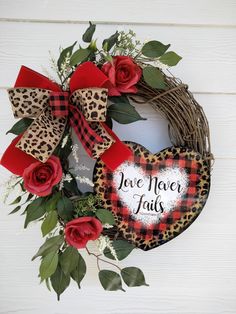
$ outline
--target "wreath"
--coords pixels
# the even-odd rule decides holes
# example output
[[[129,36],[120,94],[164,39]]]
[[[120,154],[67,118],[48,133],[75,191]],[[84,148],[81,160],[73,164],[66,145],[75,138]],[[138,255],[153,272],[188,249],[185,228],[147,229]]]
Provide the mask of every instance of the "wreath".
[[[61,49],[58,60],[51,56],[51,63],[60,81],[49,76],[45,76],[24,66],[20,69],[14,88],[7,89],[14,116],[21,119],[7,132],[17,135],[2,156],[1,165],[13,173],[7,185],[6,200],[11,191],[18,187],[20,195],[10,204],[15,207],[10,214],[21,211],[25,216],[25,228],[33,221],[39,221],[45,241],[31,260],[40,257],[39,275],[41,282],[45,282],[48,288],[52,287],[59,298],[73,279],[79,286],[86,273],[86,263],[84,259],[86,252],[97,260],[98,276],[104,290],[123,290],[124,283],[129,287],[147,285],[142,271],[136,267],[121,267],[118,262],[124,259],[136,248],[148,250],[163,244],[175,237],[183,231],[194,221],[201,211],[209,195],[211,164],[213,157],[211,153],[208,122],[202,108],[196,101],[186,85],[171,75],[168,69],[180,61],[181,57],[174,52],[168,50],[170,46],[155,40],[149,41],[144,44],[137,40],[134,32],[116,32],[102,42],[101,48],[98,49],[97,40],[93,38],[96,26],[91,22],[82,37],[84,44],[76,49],[77,41],[65,49]],[[112,120],[125,125],[144,119],[135,109],[134,103],[149,104],[167,120],[170,139],[173,145],[157,153],[153,154],[140,144],[128,141],[123,143],[112,130]],[[78,146],[74,139],[78,139],[87,154],[96,161],[92,181],[80,173],[87,167],[79,163]],[[82,193],[76,184],[79,182],[93,186],[93,192]],[[97,245],[97,252],[91,251],[87,243],[92,240]],[[103,268],[106,264],[112,266],[114,270]],[[74,164],[69,163],[69,157],[74,160]]]

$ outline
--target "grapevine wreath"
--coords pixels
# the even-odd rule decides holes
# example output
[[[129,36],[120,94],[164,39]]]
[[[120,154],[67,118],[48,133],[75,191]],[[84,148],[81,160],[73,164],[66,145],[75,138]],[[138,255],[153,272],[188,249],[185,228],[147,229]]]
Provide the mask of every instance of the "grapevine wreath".
[[[60,49],[60,55],[57,61],[51,56],[52,66],[58,75],[59,81],[40,74],[24,66],[20,69],[14,88],[7,89],[14,116],[21,119],[7,132],[17,135],[2,156],[1,165],[13,173],[7,188],[7,195],[14,188],[19,187],[19,196],[10,204],[16,206],[10,214],[21,211],[25,218],[25,228],[33,221],[40,221],[44,242],[32,259],[41,258],[39,276],[49,289],[53,288],[59,298],[72,279],[80,286],[86,272],[86,263],[81,254],[81,250],[95,257],[97,261],[99,281],[105,290],[123,290],[123,282],[129,287],[147,285],[142,271],[136,267],[121,267],[118,262],[128,256],[135,247],[145,251],[161,245],[174,238],[188,227],[200,213],[208,197],[210,187],[211,155],[208,123],[202,108],[196,101],[186,85],[171,75],[168,68],[177,64],[181,58],[174,52],[168,50],[170,46],[154,40],[142,44],[137,40],[133,32],[117,32],[103,41],[100,50],[93,36],[97,25],[90,23],[82,38],[84,44],[76,49],[77,42],[64,49]],[[153,154],[141,145],[130,141],[122,142],[112,130],[112,120],[124,124],[133,123],[143,119],[135,108],[134,103],[149,104],[168,121],[170,139],[173,145],[157,153]],[[77,138],[89,156],[96,160],[93,177],[93,182],[79,173],[86,165],[79,164],[76,144],[73,138]],[[93,185],[95,191],[82,193],[77,186],[77,180],[85,184]],[[93,239],[100,253],[91,251],[86,244]],[[76,161],[74,168],[68,160],[70,154]],[[107,270],[105,264],[110,264]]]

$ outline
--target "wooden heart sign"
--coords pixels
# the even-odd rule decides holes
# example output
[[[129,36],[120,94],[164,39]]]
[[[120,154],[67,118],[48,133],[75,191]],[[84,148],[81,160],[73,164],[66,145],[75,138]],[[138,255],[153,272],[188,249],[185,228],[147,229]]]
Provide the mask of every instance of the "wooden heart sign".
[[[122,164],[113,173],[100,161],[96,162],[94,175],[95,191],[102,198],[104,207],[112,211],[116,218],[118,229],[122,236],[144,250],[148,250],[164,243],[175,237],[188,227],[196,218],[202,210],[208,196],[210,185],[210,171],[208,163],[203,160],[201,155],[189,149],[185,148],[170,147],[154,155],[142,146],[132,142],[126,142],[134,154],[132,158]]]

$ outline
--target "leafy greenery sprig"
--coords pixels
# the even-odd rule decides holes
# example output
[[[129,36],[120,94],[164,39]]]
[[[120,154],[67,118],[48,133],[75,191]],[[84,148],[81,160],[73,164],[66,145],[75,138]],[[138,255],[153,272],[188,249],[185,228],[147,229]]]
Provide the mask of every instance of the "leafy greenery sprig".
[[[161,69],[177,65],[181,58],[180,56],[173,51],[166,51],[170,48],[170,44],[165,45],[159,41],[152,40],[142,45],[140,41],[136,39],[136,35],[131,29],[127,33],[123,31],[120,32],[116,31],[113,35],[103,40],[101,50],[97,46],[97,39],[93,39],[94,34],[96,29],[96,25],[91,23],[82,38],[87,45],[84,49],[80,46],[75,52],[74,50],[76,43],[62,50],[58,62],[58,68],[60,69],[63,67],[67,69],[71,66],[71,71],[67,76],[68,79],[73,72],[73,68],[86,61],[95,61],[98,65],[107,62],[111,62],[114,55],[123,55],[131,57],[143,68],[143,78],[147,84],[154,88],[161,89],[165,89],[165,83],[164,76]],[[66,75],[64,72],[61,78],[60,76],[60,81],[64,83],[66,80]]]

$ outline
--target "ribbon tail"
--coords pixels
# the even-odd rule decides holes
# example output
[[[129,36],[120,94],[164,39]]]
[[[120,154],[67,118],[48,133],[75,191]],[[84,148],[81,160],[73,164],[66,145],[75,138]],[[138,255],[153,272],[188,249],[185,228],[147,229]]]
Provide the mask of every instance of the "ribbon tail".
[[[96,159],[108,148],[112,145],[113,139],[100,127],[100,123],[88,123],[82,114],[75,106],[71,105],[70,107],[69,116],[70,123],[74,130],[78,138],[82,144],[88,155],[93,158]]]
[[[104,123],[99,123],[95,122],[91,123],[88,123],[81,112],[74,106],[70,106],[70,111],[69,116],[71,125],[74,129],[78,137],[89,156],[95,159],[100,158],[110,170],[114,171],[119,165],[130,158],[133,154],[131,150],[122,142],[119,139],[111,129]]]
[[[65,129],[67,119],[64,117],[59,118],[52,115],[51,109],[48,106],[32,123],[23,135],[20,140],[15,146],[20,149],[29,155],[33,156],[33,157],[42,162],[46,162],[53,153],[55,149],[59,143],[61,139]]]
[[[103,128],[107,131],[107,132],[115,141],[111,146],[111,147],[106,150],[100,157],[100,158],[110,170],[114,171],[115,169],[125,161],[130,159],[133,155],[133,154],[129,147],[119,139],[116,135],[105,123],[101,123]]]
[[[16,147],[15,146],[22,136],[22,134],[20,134],[13,140],[4,153],[0,161],[0,164],[14,174],[19,176],[23,176],[23,173],[25,169],[33,163],[36,162],[36,159],[22,151]]]

